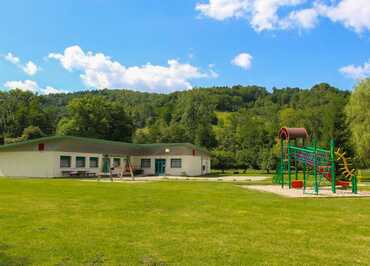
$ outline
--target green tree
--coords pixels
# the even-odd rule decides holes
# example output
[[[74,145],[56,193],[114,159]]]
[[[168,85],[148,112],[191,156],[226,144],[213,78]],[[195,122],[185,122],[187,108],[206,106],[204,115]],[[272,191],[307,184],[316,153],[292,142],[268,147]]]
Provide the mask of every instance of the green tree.
[[[21,140],[24,129],[30,126],[38,127],[47,135],[55,134],[56,130],[61,134],[103,138],[126,141],[130,141],[130,135],[134,132],[133,141],[139,143],[166,142],[189,142],[206,147],[211,150],[220,150],[226,152],[233,167],[250,168],[261,168],[274,167],[275,161],[269,154],[272,149],[277,149],[278,145],[273,144],[280,126],[297,127],[305,127],[310,135],[317,138],[320,146],[328,146],[330,139],[335,138],[337,145],[344,148],[352,156],[353,152],[350,140],[351,133],[349,125],[345,121],[348,116],[344,111],[344,107],[350,99],[350,92],[335,88],[325,83],[320,83],[310,89],[290,88],[274,88],[272,92],[257,86],[244,86],[199,88],[191,90],[166,94],[147,93],[124,90],[107,90],[84,91],[66,94],[38,95],[18,90],[0,92],[0,135],[4,135],[7,142]],[[362,123],[359,119],[358,124]]]
[[[274,150],[271,148],[265,148],[260,152],[259,163],[259,167],[267,171],[267,173],[270,173],[270,170],[275,168],[277,163],[277,159],[274,155]]]
[[[221,169],[223,173],[227,169],[231,169],[235,164],[235,159],[233,153],[231,152],[220,149],[217,149],[212,152],[212,167],[216,169]]]
[[[26,128],[25,128],[22,135],[23,140],[27,140],[40,138],[45,136],[45,135],[41,130],[39,127],[34,126],[30,126]]]
[[[248,168],[253,168],[253,163],[254,159],[253,157],[257,155],[251,150],[245,149],[240,149],[242,150],[238,150],[235,154],[235,161],[236,161],[235,165],[238,169],[239,168],[243,169],[244,173],[245,173]]]
[[[131,141],[131,139],[133,128],[131,120],[126,114],[122,106],[116,103],[108,101],[105,97],[99,96],[86,95],[80,98],[74,99],[67,105],[68,115],[59,122],[57,132],[58,134],[67,135],[72,135],[86,137],[98,138],[121,141]]]
[[[345,109],[346,114],[348,123],[352,134],[352,142],[355,149],[356,154],[359,158],[366,166],[370,166],[370,78],[362,81],[355,88]]]
[[[180,97],[178,105],[176,107],[176,113],[173,121],[180,123],[184,127],[186,134],[186,139],[192,143],[200,146],[204,146],[210,148],[215,146],[216,144],[214,133],[212,129],[212,124],[215,120],[215,105],[211,101],[208,93],[203,92],[200,90],[193,90],[185,94]]]
[[[260,162],[261,154],[265,149],[271,149],[273,145],[274,141],[274,136],[269,135],[268,128],[268,124],[265,118],[256,115],[246,110],[242,110],[238,115],[236,137],[239,144],[239,149],[248,151],[247,153],[248,165],[252,168],[257,169],[261,166]]]
[[[299,117],[298,111],[291,107],[287,107],[280,110],[279,114],[280,126],[283,127],[298,127],[300,126],[299,123],[300,118]]]
[[[8,137],[15,138],[20,137],[25,128],[32,125],[39,127],[44,132],[48,134],[52,133],[52,126],[47,113],[43,107],[40,97],[30,92],[26,92],[19,90],[12,90],[8,92],[0,92],[0,130],[2,134]]]
[[[145,128],[141,128],[137,129],[136,130],[133,136],[133,142],[135,143],[139,143],[143,144],[146,143],[155,143],[156,141],[154,134],[152,134],[151,129],[153,128],[146,127]]]

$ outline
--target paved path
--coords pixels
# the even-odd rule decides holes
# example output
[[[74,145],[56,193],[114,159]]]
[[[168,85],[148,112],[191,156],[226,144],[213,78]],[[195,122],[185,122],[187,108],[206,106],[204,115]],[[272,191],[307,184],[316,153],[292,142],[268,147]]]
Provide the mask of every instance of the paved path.
[[[135,177],[134,181],[138,182],[151,181],[156,181],[175,180],[198,181],[217,181],[228,182],[249,181],[259,181],[264,180],[269,178],[270,177],[262,176],[233,176],[211,177],[194,177],[174,176],[146,176],[142,177]],[[115,182],[133,182],[132,178],[130,177],[126,177],[122,178],[113,178],[114,183]],[[103,178],[99,181],[104,182],[111,182],[111,178]],[[93,179],[83,179],[83,181],[97,181],[96,177]]]

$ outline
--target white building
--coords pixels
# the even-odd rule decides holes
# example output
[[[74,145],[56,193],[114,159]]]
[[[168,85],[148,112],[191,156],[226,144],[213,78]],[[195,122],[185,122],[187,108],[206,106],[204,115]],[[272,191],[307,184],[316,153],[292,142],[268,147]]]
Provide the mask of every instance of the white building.
[[[71,175],[79,175],[81,176],[107,174],[119,174],[124,170],[128,170],[130,164],[134,171],[146,175],[174,175],[197,176],[206,174],[210,172],[210,156],[207,150],[200,148],[188,143],[148,144],[135,144],[86,138],[67,136],[53,136],[17,143],[0,146],[0,176],[15,177],[59,177]]]

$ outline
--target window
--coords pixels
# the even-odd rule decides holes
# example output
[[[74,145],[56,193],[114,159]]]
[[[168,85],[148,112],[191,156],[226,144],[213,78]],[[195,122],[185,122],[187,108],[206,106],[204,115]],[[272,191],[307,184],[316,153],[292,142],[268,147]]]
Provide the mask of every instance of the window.
[[[38,146],[38,151],[44,151],[45,149],[45,144],[43,143],[39,143]]]
[[[151,159],[141,159],[141,168],[150,168],[151,166]]]
[[[113,167],[115,167],[115,168],[120,166],[121,164],[121,159],[119,158],[114,158],[113,161]]]
[[[96,157],[90,157],[89,162],[90,169],[91,168],[98,168],[99,166],[99,159]]]
[[[63,168],[67,168],[71,167],[71,156],[60,156],[60,167]]]
[[[76,168],[85,168],[86,166],[86,158],[84,157],[78,157],[77,155],[76,160]]]
[[[182,166],[182,160],[180,159],[171,159],[171,168],[181,168]]]

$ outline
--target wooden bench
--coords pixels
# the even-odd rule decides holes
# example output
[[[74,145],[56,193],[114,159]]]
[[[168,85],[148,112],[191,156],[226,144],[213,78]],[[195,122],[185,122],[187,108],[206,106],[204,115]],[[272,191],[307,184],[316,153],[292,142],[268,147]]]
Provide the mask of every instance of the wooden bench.
[[[95,177],[96,175],[96,173],[94,172],[87,172],[86,175],[88,177]]]
[[[77,177],[87,177],[96,176],[96,173],[94,172],[90,172],[83,170],[78,171],[74,170],[66,170],[62,171],[62,176]]]
[[[62,171],[62,176],[71,176],[69,177],[74,176],[78,173],[75,171],[69,170],[66,170]]]

